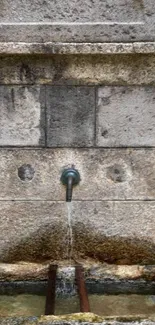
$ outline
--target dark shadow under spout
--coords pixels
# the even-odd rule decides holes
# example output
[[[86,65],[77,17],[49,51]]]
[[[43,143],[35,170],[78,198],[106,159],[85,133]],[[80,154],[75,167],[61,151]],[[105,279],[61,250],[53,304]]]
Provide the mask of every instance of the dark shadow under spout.
[[[61,178],[61,182],[65,185],[67,186],[66,189],[66,202],[71,202],[72,198],[73,186],[79,183],[80,181],[80,175],[78,171],[76,169],[72,168],[67,168],[69,169],[65,169],[62,174]]]

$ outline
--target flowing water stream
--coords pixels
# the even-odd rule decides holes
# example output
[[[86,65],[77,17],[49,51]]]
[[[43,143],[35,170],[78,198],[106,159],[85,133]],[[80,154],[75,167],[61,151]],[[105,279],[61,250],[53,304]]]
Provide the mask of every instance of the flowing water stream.
[[[70,265],[71,263],[71,262],[73,255],[73,238],[72,223],[72,202],[66,202],[67,206],[68,216],[68,229],[67,236],[68,240],[67,251],[67,257],[69,261]]]
[[[155,316],[155,295],[119,294],[121,295],[109,295],[103,294],[99,295],[95,294],[88,294],[89,299],[91,312],[94,312],[95,314],[107,316],[127,316],[143,314],[147,316],[146,317],[151,315]],[[60,288],[57,288],[56,307],[55,314],[58,315],[72,313],[76,313],[80,311],[79,300],[75,284],[75,268],[72,264],[73,256],[73,234],[72,223],[73,209],[72,202],[67,202],[68,223],[67,238],[67,252],[68,266],[63,268],[63,276],[58,273],[59,281],[61,277],[61,284]],[[39,316],[44,314],[45,304],[45,295],[26,294],[26,291],[25,294],[5,295],[0,295],[0,316]],[[63,292],[63,295],[60,294]]]

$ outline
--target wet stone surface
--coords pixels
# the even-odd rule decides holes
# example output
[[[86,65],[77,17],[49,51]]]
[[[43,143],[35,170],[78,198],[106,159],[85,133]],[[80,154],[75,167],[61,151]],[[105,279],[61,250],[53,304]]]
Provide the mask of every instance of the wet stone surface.
[[[116,295],[118,296],[110,295],[89,295],[89,299],[91,312],[100,316],[127,316],[125,317],[140,315],[145,315],[145,317],[155,316],[155,296],[135,295]],[[45,296],[40,296],[23,294],[16,296],[0,296],[0,317],[17,316],[40,316],[44,314],[45,306]],[[60,297],[56,299],[56,304],[55,315],[62,315],[74,313],[79,313],[79,301],[77,296],[70,298],[62,298]]]

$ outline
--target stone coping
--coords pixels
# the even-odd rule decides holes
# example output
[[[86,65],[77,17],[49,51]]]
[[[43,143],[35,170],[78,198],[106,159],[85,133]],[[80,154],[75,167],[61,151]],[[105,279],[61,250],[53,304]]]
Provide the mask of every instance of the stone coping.
[[[111,54],[148,54],[155,53],[155,42],[144,42],[122,43],[69,43],[49,42],[41,43],[11,42],[0,42],[0,55],[21,54],[59,54],[63,55],[72,54],[87,54],[85,55],[93,54],[91,55],[98,54],[104,54],[102,55]]]

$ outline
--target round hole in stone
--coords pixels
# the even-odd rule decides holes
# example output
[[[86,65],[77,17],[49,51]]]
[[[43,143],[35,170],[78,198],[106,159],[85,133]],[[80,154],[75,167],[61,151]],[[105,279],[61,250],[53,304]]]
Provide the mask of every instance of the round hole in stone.
[[[112,181],[117,182],[124,182],[126,179],[126,172],[122,166],[118,164],[114,164],[114,165],[107,168],[107,177],[111,179]]]
[[[18,177],[23,181],[29,181],[33,179],[35,172],[34,168],[29,164],[23,164],[22,166],[18,168]]]

